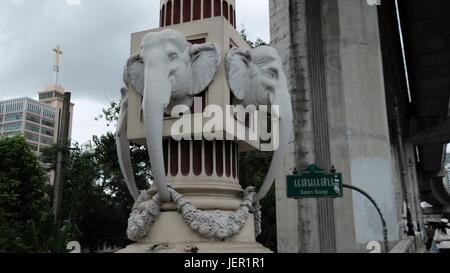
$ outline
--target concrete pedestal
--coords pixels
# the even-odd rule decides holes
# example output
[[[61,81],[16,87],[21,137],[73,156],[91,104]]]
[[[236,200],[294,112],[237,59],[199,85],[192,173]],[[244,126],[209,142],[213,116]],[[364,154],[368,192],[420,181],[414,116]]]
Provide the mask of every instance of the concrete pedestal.
[[[229,136],[235,136],[235,127],[225,118],[222,128],[214,128],[215,135],[222,134],[223,139],[209,140],[176,140],[171,129],[178,118],[165,117],[163,128],[163,152],[167,181],[171,186],[197,209],[212,212],[218,210],[228,212],[234,212],[240,208],[244,192],[239,183],[239,151],[259,149],[259,141],[227,140]],[[167,203],[160,205],[161,213],[149,231],[147,236],[117,253],[191,253],[195,252],[206,253],[264,253],[272,252],[256,242],[253,214],[249,216],[248,221],[238,235],[219,242],[210,240],[195,232],[185,223],[181,214],[177,212],[177,206],[173,203]],[[213,81],[203,93],[197,95],[204,105],[198,107],[194,104],[193,115],[182,117],[193,121],[192,136],[208,135],[214,132],[205,130],[204,126],[195,126],[208,120],[200,115],[203,106],[208,105],[220,106],[224,111],[232,99],[232,94],[228,88],[225,65],[225,57],[231,46],[243,49],[251,49],[247,43],[234,28],[224,16],[215,16],[214,17],[171,25],[169,28],[184,34],[187,40],[194,43],[213,42],[222,50],[221,63]],[[127,139],[135,143],[146,144],[146,137],[144,128],[142,106],[142,97],[136,91],[130,91],[128,99]],[[162,30],[166,28],[155,29],[132,34],[131,45],[131,54],[139,53],[143,37],[148,33]],[[237,129],[250,130],[242,124],[238,123]],[[150,189],[150,195],[156,194],[156,188]],[[169,1],[161,0],[161,6]],[[229,4],[234,5],[234,0],[229,0]],[[233,121],[234,116],[228,118]]]
[[[158,219],[151,228],[147,237],[140,240],[136,243],[128,246],[116,253],[270,253],[273,252],[256,242],[254,227],[254,222],[253,215],[250,216],[246,225],[239,234],[224,241],[219,241],[209,240],[193,231],[183,220],[182,215],[176,212],[169,211],[161,213]]]

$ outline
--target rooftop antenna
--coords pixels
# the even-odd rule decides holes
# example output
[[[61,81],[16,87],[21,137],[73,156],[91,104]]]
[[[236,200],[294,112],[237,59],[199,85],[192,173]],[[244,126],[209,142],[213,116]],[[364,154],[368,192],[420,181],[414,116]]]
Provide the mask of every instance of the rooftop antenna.
[[[55,88],[58,84],[60,68],[60,57],[63,53],[59,45],[57,45],[57,47],[53,49],[53,51],[55,54],[55,64],[53,67],[53,72],[55,72],[56,76],[55,84]]]

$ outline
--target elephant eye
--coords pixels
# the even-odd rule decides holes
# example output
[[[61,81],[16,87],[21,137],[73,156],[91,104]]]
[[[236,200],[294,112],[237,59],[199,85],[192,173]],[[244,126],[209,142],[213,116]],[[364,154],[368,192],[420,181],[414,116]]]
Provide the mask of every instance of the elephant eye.
[[[270,77],[274,79],[278,79],[279,75],[277,70],[275,69],[269,69],[267,72],[267,73]]]
[[[168,58],[169,56],[169,60],[174,60],[178,58],[178,54],[174,52],[170,53],[169,52]]]

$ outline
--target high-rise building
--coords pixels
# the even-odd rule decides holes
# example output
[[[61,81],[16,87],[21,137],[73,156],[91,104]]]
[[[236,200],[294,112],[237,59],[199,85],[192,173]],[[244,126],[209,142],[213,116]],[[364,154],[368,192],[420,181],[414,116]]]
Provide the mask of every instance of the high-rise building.
[[[61,122],[64,97],[65,89],[60,85],[49,85],[42,90],[39,94],[39,101],[56,109],[57,113],[57,121],[56,125],[55,130],[59,133]],[[73,110],[74,105],[75,104],[71,103],[69,111],[70,118],[69,119],[69,139],[71,139],[72,130]],[[55,136],[55,144],[57,140]]]
[[[44,88],[39,94],[39,100],[35,100],[30,98],[25,97],[0,101],[0,136],[4,136],[23,135],[34,151],[39,156],[45,148],[57,143],[60,128],[62,108],[63,104],[64,88],[59,85],[52,85]],[[70,105],[69,139],[71,135],[71,129],[74,103]]]

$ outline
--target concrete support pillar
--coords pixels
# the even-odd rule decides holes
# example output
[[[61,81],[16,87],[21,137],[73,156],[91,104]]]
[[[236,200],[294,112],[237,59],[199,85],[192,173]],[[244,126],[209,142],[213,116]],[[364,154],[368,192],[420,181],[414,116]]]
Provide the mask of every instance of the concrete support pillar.
[[[311,162],[315,162],[314,145],[314,137],[311,106],[311,96],[307,71],[306,27],[305,8],[305,1],[282,1],[269,1],[270,9],[271,43],[280,53],[288,80],[289,88],[293,105],[295,142],[291,142],[289,152],[286,156],[284,173],[289,174],[296,168],[304,168]],[[284,174],[276,180],[276,193],[278,248],[279,252],[295,253],[320,252],[320,248],[317,217],[318,211],[316,200],[309,199],[295,200],[286,198],[286,180]]]
[[[331,169],[329,128],[328,119],[327,98],[324,52],[322,34],[322,28],[321,5],[320,1],[312,0],[305,0],[305,6],[307,37],[308,63],[308,68],[310,72],[311,86],[311,91],[312,114],[314,126],[314,144],[315,148],[316,164],[322,168],[327,170]],[[334,217],[334,203],[332,199],[319,199],[318,204],[319,239],[321,252],[336,252],[335,224]]]
[[[398,224],[397,207],[394,193],[395,185],[388,127],[377,13],[377,8],[369,5],[365,0],[348,1],[344,0],[300,0],[294,1],[270,0],[272,45],[282,54],[286,71],[290,81],[290,90],[294,107],[295,146],[286,158],[286,175],[295,167],[302,170],[306,165],[315,163],[326,170],[333,165],[342,173],[345,183],[357,186],[368,192],[380,206],[388,222],[389,240],[395,242],[398,238]],[[342,199],[332,200],[305,199],[297,201],[286,199],[285,179],[284,175],[277,180],[277,225],[279,252],[367,252],[366,246],[369,241],[382,241],[381,221],[372,205],[360,195],[346,190]]]

